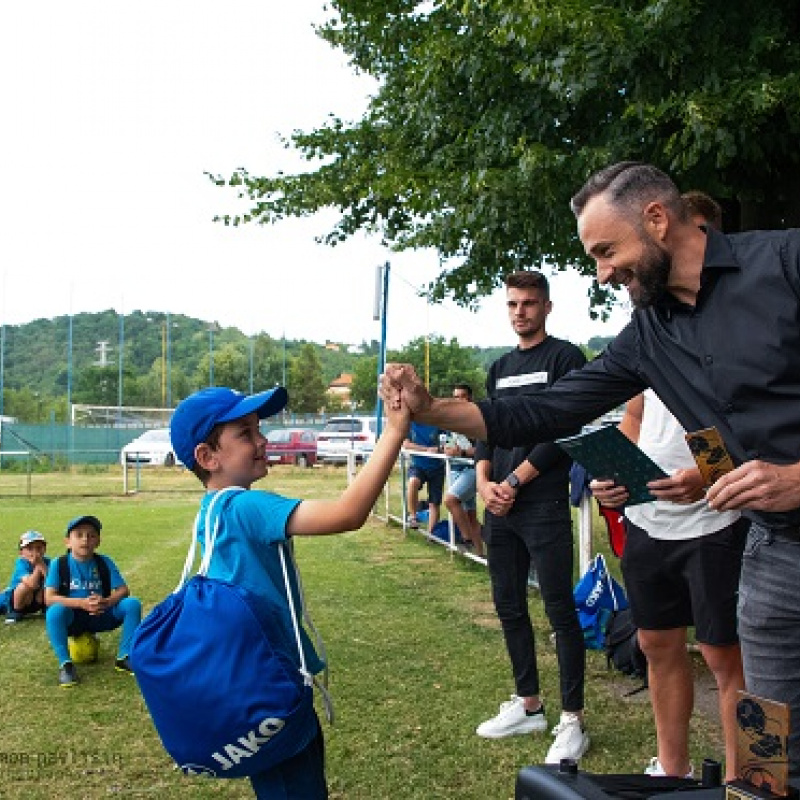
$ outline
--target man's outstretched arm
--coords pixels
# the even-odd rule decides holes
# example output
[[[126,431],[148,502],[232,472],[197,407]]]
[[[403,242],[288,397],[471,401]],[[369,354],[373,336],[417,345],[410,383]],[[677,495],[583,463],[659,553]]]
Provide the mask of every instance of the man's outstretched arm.
[[[388,403],[403,403],[409,408],[414,419],[446,429],[454,430],[504,448],[533,445],[573,434],[581,427],[647,388],[648,384],[631,366],[635,360],[628,351],[629,347],[612,360],[602,356],[579,370],[572,371],[547,388],[534,393],[482,400],[475,404],[451,398],[433,398],[410,364],[388,364],[380,384],[381,397]],[[604,355],[608,356],[610,346]]]
[[[399,403],[405,404],[411,412],[415,421],[430,424],[445,429],[460,432],[472,438],[486,439],[487,431],[482,413],[474,403],[458,398],[433,398],[411,365],[388,363],[380,382],[379,391],[384,402],[396,408]]]

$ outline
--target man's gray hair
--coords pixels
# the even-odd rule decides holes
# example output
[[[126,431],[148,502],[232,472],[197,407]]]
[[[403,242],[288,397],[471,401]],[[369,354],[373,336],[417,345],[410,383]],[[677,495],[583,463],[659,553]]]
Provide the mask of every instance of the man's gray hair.
[[[604,195],[613,207],[639,212],[650,202],[659,201],[679,218],[685,221],[688,217],[680,192],[670,177],[654,166],[641,162],[625,161],[607,167],[592,175],[573,197],[570,204],[575,217],[580,217],[589,201],[600,194]]]

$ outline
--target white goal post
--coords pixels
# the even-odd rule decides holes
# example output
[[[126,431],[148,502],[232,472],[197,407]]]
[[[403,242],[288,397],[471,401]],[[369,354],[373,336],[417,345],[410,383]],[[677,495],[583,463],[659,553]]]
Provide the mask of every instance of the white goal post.
[[[174,408],[139,407],[131,406],[105,406],[82,404],[71,404],[71,425],[76,426],[94,426],[128,428],[149,428],[168,427]]]

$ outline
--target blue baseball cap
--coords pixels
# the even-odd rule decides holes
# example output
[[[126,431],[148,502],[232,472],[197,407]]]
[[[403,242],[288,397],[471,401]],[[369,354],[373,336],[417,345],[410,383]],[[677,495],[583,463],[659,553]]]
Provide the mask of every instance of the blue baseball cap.
[[[83,515],[73,519],[67,524],[66,535],[68,536],[73,529],[82,524],[87,523],[93,526],[99,534],[102,529],[102,525],[99,519],[92,515]]]
[[[190,395],[177,406],[170,422],[170,432],[173,449],[180,460],[189,468],[193,468],[196,462],[194,452],[196,447],[207,439],[215,425],[236,420],[255,412],[260,420],[278,413],[287,405],[288,393],[284,387],[276,387],[270,390],[249,396],[231,389],[222,387],[210,387]]]

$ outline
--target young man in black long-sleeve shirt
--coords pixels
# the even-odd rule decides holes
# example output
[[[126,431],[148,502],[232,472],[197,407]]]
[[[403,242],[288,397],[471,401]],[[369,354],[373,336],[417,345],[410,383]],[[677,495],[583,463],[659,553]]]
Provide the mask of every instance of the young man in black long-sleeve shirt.
[[[585,655],[583,635],[576,614],[573,593],[573,540],[568,488],[570,458],[553,443],[507,449],[479,443],[476,454],[477,485],[486,507],[486,526],[489,543],[489,565],[494,603],[502,627],[514,676],[516,692],[496,716],[477,727],[477,734],[490,739],[545,730],[547,726],[540,688],[533,629],[528,610],[527,585],[531,562],[537,571],[545,612],[555,632],[560,678],[562,717],[554,730],[555,740],[547,755],[547,763],[559,763],[562,758],[580,759],[590,743],[583,724]],[[582,367],[586,359],[576,346],[547,334],[545,322],[552,307],[547,279],[537,271],[513,273],[506,278],[508,317],[518,338],[518,346],[491,364],[487,381],[488,396],[496,398],[539,392],[570,371]]]

